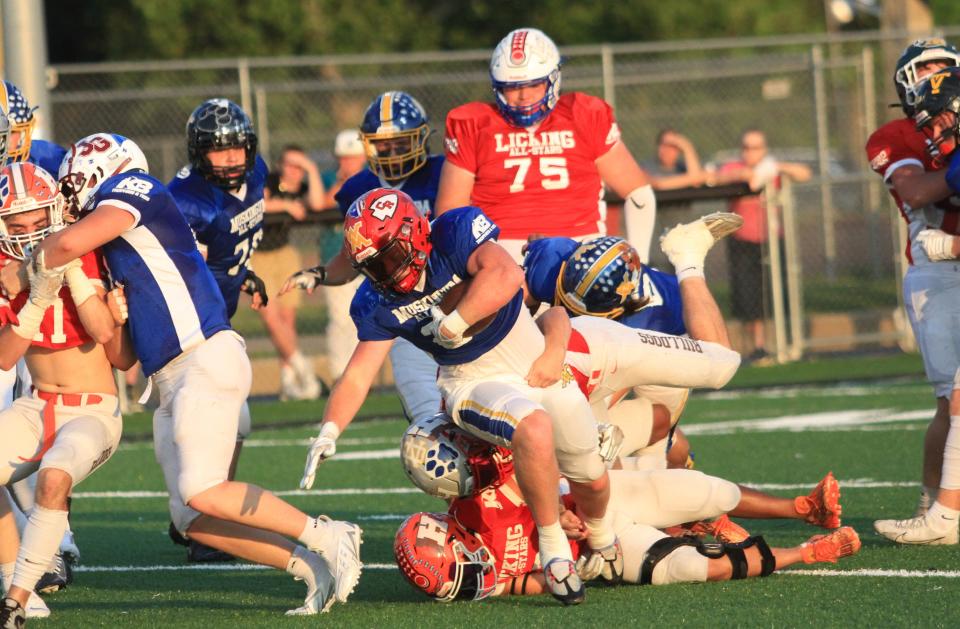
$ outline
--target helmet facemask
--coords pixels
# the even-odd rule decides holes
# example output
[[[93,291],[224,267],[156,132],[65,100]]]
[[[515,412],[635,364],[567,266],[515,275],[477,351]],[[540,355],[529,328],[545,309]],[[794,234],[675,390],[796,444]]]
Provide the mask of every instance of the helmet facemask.
[[[405,294],[414,289],[425,267],[427,255],[423,252],[415,251],[412,245],[412,219],[406,218],[398,234],[377,252],[361,260],[355,260],[353,266],[371,281],[377,290]]]
[[[496,588],[495,560],[489,550],[476,538],[478,543],[477,548],[471,552],[461,540],[451,536],[451,549],[456,559],[452,585],[448,592],[439,591],[438,596],[441,601],[464,600],[481,600],[493,594]]]
[[[493,79],[492,83],[496,98],[497,107],[506,120],[515,127],[525,128],[535,125],[545,118],[556,105],[559,98],[560,84],[560,65],[546,77],[524,82],[500,82]],[[540,84],[546,84],[544,96],[536,102],[528,105],[511,106],[503,90],[513,88],[532,87]]]
[[[430,133],[429,127],[424,125],[412,130],[380,131],[376,133],[361,133],[361,137],[366,153],[368,164],[375,174],[387,181],[398,181],[406,178],[424,166],[427,161],[427,143]]]
[[[0,210],[0,250],[15,259],[22,260],[29,256],[32,249],[47,236],[63,226],[64,197],[58,191],[55,180],[44,171],[42,176],[35,173],[27,173],[19,179],[30,187],[26,190],[16,189],[21,183],[15,184],[11,178],[19,176],[14,174],[12,169],[21,167],[17,165],[6,168],[0,178],[0,195],[2,199]],[[39,212],[44,212],[41,226],[27,231],[26,227],[36,225],[40,216]],[[28,164],[31,170],[38,171],[38,167]]]
[[[927,80],[936,70],[922,72],[926,65],[935,62],[942,62],[945,67],[960,65],[960,56],[954,48],[941,39],[932,40],[918,40],[909,45],[898,61],[894,76],[894,82],[900,101],[901,106],[907,116],[912,116],[916,114],[915,106],[918,93]]]

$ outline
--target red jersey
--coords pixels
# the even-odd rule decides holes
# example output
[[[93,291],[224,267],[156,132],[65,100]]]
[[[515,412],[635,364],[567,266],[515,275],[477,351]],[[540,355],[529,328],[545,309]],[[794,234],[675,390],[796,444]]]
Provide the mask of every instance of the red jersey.
[[[915,241],[916,236],[922,229],[937,228],[951,234],[960,234],[960,198],[952,196],[924,208],[911,208],[900,199],[890,181],[892,175],[900,166],[915,165],[928,172],[941,169],[933,161],[927,150],[928,141],[925,135],[916,129],[914,122],[909,118],[901,118],[883,125],[870,136],[865,148],[872,169],[883,178],[900,211],[901,215],[908,224],[908,239],[906,245],[906,256],[911,264],[930,264],[929,260],[922,248]]]
[[[64,284],[59,293],[59,298],[46,311],[40,327],[32,342],[32,346],[53,349],[66,349],[81,346],[92,340],[81,323],[68,286]],[[81,257],[82,268],[87,276],[97,285],[104,286],[105,268],[99,252],[93,251]],[[29,297],[29,289],[21,292],[10,300],[12,309],[18,313]],[[10,259],[7,255],[0,252],[0,259]]]
[[[501,116],[495,104],[474,102],[456,108],[447,115],[445,143],[447,161],[475,175],[471,203],[481,208],[501,229],[501,239],[526,239],[530,233],[572,237],[604,232],[605,207],[601,180],[595,162],[620,140],[620,132],[610,106],[602,99],[581,93],[568,93],[561,96],[556,106],[536,128],[523,129],[512,126]]]
[[[498,582],[503,582],[539,569],[538,560],[539,545],[538,532],[530,511],[523,499],[508,483],[495,488],[489,488],[472,497],[458,499],[451,504],[449,512],[462,525],[478,534],[495,559]],[[574,560],[580,555],[579,543],[571,539],[570,544]],[[574,505],[571,497],[566,494],[563,498],[566,508],[573,509]]]

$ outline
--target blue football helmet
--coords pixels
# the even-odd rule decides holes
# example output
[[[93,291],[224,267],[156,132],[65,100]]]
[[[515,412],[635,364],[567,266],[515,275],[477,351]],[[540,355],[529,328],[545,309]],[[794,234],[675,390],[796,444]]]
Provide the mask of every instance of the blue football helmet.
[[[240,188],[254,168],[256,161],[258,139],[250,119],[240,106],[224,98],[216,98],[205,101],[192,112],[186,124],[186,131],[189,159],[193,168],[199,172],[206,180],[223,189],[235,189]],[[245,153],[244,163],[234,166],[214,167],[207,156],[209,152],[229,148],[242,148]]]
[[[381,178],[388,181],[397,181],[408,177],[426,164],[428,155],[427,143],[430,133],[427,115],[424,109],[416,99],[403,91],[388,91],[376,97],[367,108],[361,126],[361,135],[370,168]]]
[[[646,301],[643,296],[641,278],[642,265],[637,251],[624,239],[617,237],[602,237],[582,243],[561,266],[557,280],[556,305],[562,305],[574,315],[587,315],[615,319],[627,312],[631,312],[643,306]]]
[[[6,112],[10,125],[6,155],[9,160],[15,162],[25,161],[29,156],[32,139],[32,134],[36,124],[34,113],[38,107],[30,107],[29,103],[19,88],[11,82],[4,80],[0,84],[0,108]],[[9,141],[12,137],[14,142]]]
[[[914,107],[919,90],[929,77],[917,77],[918,66],[933,61],[943,61],[949,66],[955,66],[960,65],[960,54],[954,46],[939,38],[933,38],[926,40],[916,40],[906,47],[897,62],[894,77],[894,81],[901,106],[905,114],[912,117],[917,112]]]
[[[513,126],[524,128],[537,124],[550,113],[559,100],[561,80],[561,58],[555,43],[539,29],[521,28],[513,31],[500,41],[491,58],[490,73],[497,106],[504,118]],[[546,83],[544,98],[532,104],[519,106],[510,106],[503,92],[504,88],[516,88]]]

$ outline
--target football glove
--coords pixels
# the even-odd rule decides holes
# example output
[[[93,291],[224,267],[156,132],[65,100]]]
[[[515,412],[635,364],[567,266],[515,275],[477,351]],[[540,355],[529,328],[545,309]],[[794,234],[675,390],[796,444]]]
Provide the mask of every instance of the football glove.
[[[314,290],[317,286],[322,285],[326,277],[326,272],[325,267],[321,265],[299,271],[291,276],[285,283],[284,288],[281,292],[294,288],[298,288],[309,291]]]
[[[471,340],[463,338],[463,332],[467,325],[455,325],[455,336],[449,336],[440,330],[442,326],[450,333],[449,327],[444,327],[444,323],[450,315],[445,315],[441,309],[437,306],[433,306],[430,311],[431,317],[431,321],[421,330],[423,335],[427,336],[432,335],[435,342],[442,347],[449,349],[455,349],[464,345]],[[454,324],[458,324],[463,321],[457,313],[455,319],[460,319]]]
[[[38,249],[32,254],[27,267],[27,275],[30,286],[30,300],[38,305],[48,306],[56,300],[63,285],[65,272],[81,264],[79,259],[75,259],[59,267],[50,268],[46,267],[44,250]]]
[[[605,462],[609,463],[613,461],[618,457],[623,445],[624,435],[622,431],[617,425],[608,423],[598,423],[597,425],[599,436],[599,453],[601,457]]]
[[[248,269],[246,277],[244,281],[241,285],[241,290],[246,293],[252,296],[259,296],[261,306],[267,306],[268,302],[268,297],[265,284],[261,278],[255,274],[253,270]]]
[[[311,440],[308,452],[303,476],[300,482],[300,489],[309,489],[313,486],[318,465],[336,453],[336,440],[340,433],[339,428],[331,422],[324,422],[319,435]]]
[[[952,252],[953,240],[954,236],[937,229],[925,229],[918,234],[917,239],[931,261],[941,261],[955,259]]]

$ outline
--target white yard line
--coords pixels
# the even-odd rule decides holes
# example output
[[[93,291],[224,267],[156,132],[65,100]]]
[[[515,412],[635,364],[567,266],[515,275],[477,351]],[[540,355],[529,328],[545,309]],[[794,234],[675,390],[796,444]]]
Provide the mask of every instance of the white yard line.
[[[853,570],[813,569],[787,569],[776,573],[782,575],[832,577],[873,577],[896,578],[960,578],[960,571],[934,570],[930,571],[862,568]],[[211,564],[158,565],[144,566],[88,566],[82,565],[74,568],[74,572],[106,572],[111,573],[170,571],[250,571],[272,569],[265,566],[239,563],[219,563]],[[381,563],[364,563],[364,570],[391,571],[398,569],[395,564]]]

